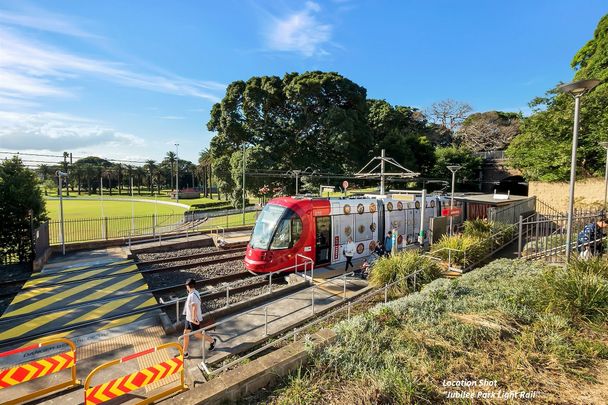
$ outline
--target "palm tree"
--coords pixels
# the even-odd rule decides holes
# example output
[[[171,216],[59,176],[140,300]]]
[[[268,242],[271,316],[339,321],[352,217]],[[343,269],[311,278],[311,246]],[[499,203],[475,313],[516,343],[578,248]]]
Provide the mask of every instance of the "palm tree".
[[[175,152],[171,151],[167,152],[165,160],[169,162],[170,167],[170,171],[171,175],[170,180],[171,190],[173,190],[174,169],[174,165],[176,160],[176,156]]]
[[[151,194],[153,191],[153,175],[157,168],[156,167],[156,162],[153,160],[147,160],[145,166],[144,164],[144,168],[148,171],[149,177],[149,182],[148,187]]]
[[[124,179],[123,172],[123,168],[121,163],[118,163],[116,166],[117,179],[118,185],[118,191],[120,196],[122,193],[122,188],[123,184],[122,183]]]
[[[211,165],[213,160],[211,153],[208,149],[204,149],[200,152],[198,164],[204,174],[203,179],[204,197],[208,197],[208,193],[211,189]]]
[[[38,173],[41,175],[42,179],[44,185],[49,175],[53,173],[49,165],[41,164],[38,168]],[[45,186],[44,187],[45,196],[48,196],[48,191],[45,184]]]
[[[142,177],[143,179],[146,175],[146,171],[143,167],[139,166],[135,168],[135,170],[138,182],[138,195],[142,196],[141,195]]]

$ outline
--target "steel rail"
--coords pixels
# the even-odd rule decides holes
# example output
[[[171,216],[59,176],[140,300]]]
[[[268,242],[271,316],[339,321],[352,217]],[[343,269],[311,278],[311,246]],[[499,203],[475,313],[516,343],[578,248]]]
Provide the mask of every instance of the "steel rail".
[[[17,292],[34,290],[44,288],[77,283],[82,283],[86,281],[103,279],[135,274],[139,273],[144,274],[148,274],[169,271],[174,271],[192,268],[195,267],[203,267],[215,264],[228,262],[239,259],[239,256],[229,256],[216,259],[180,265],[163,267],[151,269],[138,269],[126,272],[100,275],[90,277],[85,279],[77,280],[68,280],[56,282],[43,283],[27,287],[23,287]],[[11,293],[4,293],[0,294],[0,298],[10,297],[15,295],[15,292]],[[6,283],[0,284],[0,288],[4,289]],[[182,259],[186,261],[190,259]],[[15,283],[8,283],[9,285]]]
[[[227,249],[220,251],[208,252],[199,254],[191,255],[185,258],[174,257],[140,261],[140,260],[135,261],[136,264],[144,266],[147,265],[153,265],[167,262],[183,260],[211,257],[215,255],[225,255],[240,252],[245,253],[246,251],[239,247],[237,248]],[[140,254],[146,254],[145,252]]]

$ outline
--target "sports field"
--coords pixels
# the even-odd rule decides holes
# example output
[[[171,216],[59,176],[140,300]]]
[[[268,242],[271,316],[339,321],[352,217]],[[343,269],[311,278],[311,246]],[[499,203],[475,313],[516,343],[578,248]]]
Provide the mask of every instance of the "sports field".
[[[180,214],[187,210],[181,207],[157,203],[152,200],[145,202],[138,201],[132,203],[128,201],[97,201],[77,199],[63,199],[64,219],[97,218],[104,217],[123,217],[132,215],[132,206],[134,216],[151,215],[155,213],[158,215],[171,214]],[[60,205],[58,200],[46,200],[46,206],[50,220],[60,220],[59,207]]]

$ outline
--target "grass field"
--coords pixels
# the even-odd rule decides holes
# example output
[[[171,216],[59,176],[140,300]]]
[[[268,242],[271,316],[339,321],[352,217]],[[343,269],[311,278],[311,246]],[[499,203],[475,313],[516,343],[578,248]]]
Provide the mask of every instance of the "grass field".
[[[132,203],[135,216],[151,215],[156,212],[158,215],[171,214],[182,214],[186,209],[180,207],[161,204],[155,204],[152,199],[150,202],[141,202],[103,201],[103,217],[132,216]],[[101,201],[96,201],[73,199],[64,199],[64,219],[92,218],[98,218],[102,217],[102,206]],[[46,206],[50,220],[60,220],[59,207],[60,205],[58,200],[46,200]]]

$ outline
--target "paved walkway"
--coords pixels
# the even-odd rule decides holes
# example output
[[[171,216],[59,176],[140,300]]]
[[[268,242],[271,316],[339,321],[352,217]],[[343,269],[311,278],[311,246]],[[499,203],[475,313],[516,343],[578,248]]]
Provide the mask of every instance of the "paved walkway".
[[[122,325],[130,324],[144,318],[157,317],[158,311],[135,314],[77,329],[70,328],[81,323],[128,313],[132,310],[156,306],[157,302],[151,293],[147,292],[148,286],[134,262],[126,259],[123,249],[103,250],[72,254],[55,258],[46,266],[40,274],[34,273],[14,298],[0,319],[0,351],[27,343],[29,339],[40,339],[37,335],[44,334],[45,339],[53,332],[54,337],[74,337],[105,330]]]
[[[313,296],[314,298],[314,314],[319,314],[327,311],[343,303],[345,299],[350,299],[368,291],[367,281],[352,277],[346,277],[329,280],[323,283],[316,281],[314,288],[310,287],[278,300],[273,301],[229,318],[217,326],[210,334],[219,340],[213,352],[207,353],[206,364],[217,364],[228,357],[242,352],[260,343],[269,337],[288,331],[310,319],[313,315]],[[189,351],[195,363],[201,362],[201,340],[191,340]]]

